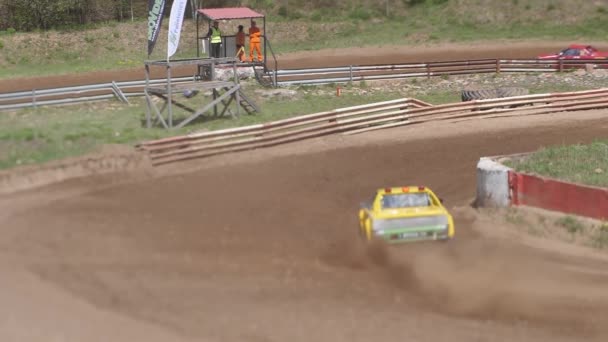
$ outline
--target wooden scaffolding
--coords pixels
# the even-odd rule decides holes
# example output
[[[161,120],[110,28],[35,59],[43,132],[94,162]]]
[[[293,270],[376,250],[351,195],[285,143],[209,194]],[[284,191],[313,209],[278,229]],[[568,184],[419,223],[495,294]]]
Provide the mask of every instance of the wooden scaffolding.
[[[238,59],[234,57],[226,57],[224,58],[183,59],[167,61],[145,61],[146,85],[144,91],[146,102],[146,124],[149,129],[153,126],[153,117],[156,123],[160,122],[166,129],[183,127],[194,120],[212,109],[215,117],[224,115],[227,111],[234,118],[239,115],[242,108],[249,114],[259,111],[257,106],[242,92],[238,77],[236,65]],[[179,101],[173,96],[177,93],[182,93],[186,99],[201,92],[206,92],[211,90],[213,100],[199,108],[194,108]],[[191,80],[176,82],[172,81],[172,68],[182,66],[196,66],[197,72]],[[231,64],[234,76],[232,80],[217,80],[215,67],[219,64],[225,66]],[[152,84],[150,78],[150,70],[153,66],[166,68],[166,82]],[[192,114],[174,126],[174,105]],[[162,100],[160,109],[153,100],[154,96]],[[236,114],[229,109],[233,101],[236,105]]]

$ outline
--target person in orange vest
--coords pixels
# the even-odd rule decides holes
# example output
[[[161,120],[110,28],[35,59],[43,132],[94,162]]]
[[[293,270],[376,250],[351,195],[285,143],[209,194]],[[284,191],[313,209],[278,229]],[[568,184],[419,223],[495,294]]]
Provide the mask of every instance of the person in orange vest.
[[[245,39],[246,39],[243,25],[239,25],[238,27],[238,31],[236,35],[236,42],[237,56],[241,62],[245,62]]]
[[[262,57],[260,45],[260,37],[261,35],[260,30],[256,25],[256,21],[252,20],[251,23],[251,27],[249,28],[250,48],[250,61],[253,62],[254,60],[254,50],[257,51],[258,61],[262,62]]]

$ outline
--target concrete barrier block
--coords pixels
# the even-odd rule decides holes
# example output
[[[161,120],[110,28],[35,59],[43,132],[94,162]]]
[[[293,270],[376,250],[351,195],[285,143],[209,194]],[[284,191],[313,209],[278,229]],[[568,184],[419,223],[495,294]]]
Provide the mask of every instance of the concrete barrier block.
[[[508,171],[511,169],[489,158],[481,157],[477,165],[477,190],[475,204],[478,207],[508,207],[510,204],[510,196],[508,176]]]

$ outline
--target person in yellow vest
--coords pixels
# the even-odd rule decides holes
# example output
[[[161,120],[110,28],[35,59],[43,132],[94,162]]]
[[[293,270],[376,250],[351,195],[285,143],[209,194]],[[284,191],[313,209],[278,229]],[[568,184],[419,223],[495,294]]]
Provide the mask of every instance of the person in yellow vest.
[[[236,44],[237,56],[241,62],[245,62],[245,40],[246,38],[243,25],[239,25],[238,27],[238,31],[236,35]]]
[[[221,31],[219,28],[219,21],[214,21],[207,34],[207,38],[210,38],[210,57],[215,58],[220,58],[221,39]]]
[[[258,52],[257,53],[258,61],[262,62],[262,57],[260,45],[260,39],[261,35],[260,30],[256,25],[256,21],[252,20],[251,23],[251,27],[249,28],[250,48],[250,61],[253,62],[254,60],[254,50]]]

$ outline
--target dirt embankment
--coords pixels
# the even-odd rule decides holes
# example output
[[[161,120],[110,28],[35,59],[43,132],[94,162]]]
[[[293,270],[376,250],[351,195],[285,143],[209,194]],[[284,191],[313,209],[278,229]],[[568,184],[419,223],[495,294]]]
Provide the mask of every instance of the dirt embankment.
[[[0,194],[8,194],[61,182],[72,179],[102,175],[108,175],[111,179],[115,179],[117,175],[122,174],[125,178],[133,179],[134,175],[143,176],[152,172],[152,167],[145,154],[139,152],[130,146],[112,145],[100,146],[98,151],[82,156],[63,159],[41,164],[22,166],[0,171]]]

